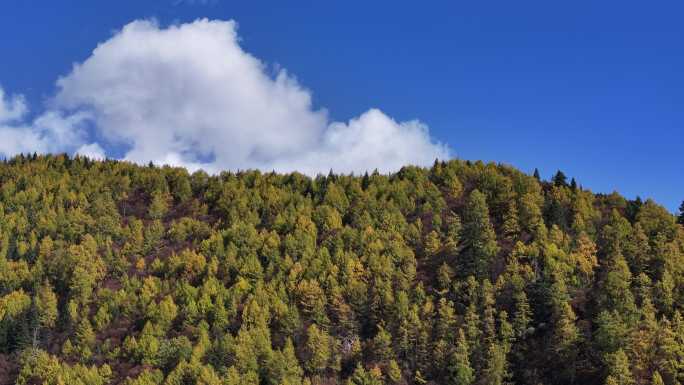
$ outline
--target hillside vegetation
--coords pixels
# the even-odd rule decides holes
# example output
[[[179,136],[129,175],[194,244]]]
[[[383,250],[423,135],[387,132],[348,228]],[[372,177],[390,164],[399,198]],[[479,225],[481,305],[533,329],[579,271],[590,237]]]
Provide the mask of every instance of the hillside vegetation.
[[[684,229],[672,214],[652,201],[628,200],[617,194],[594,194],[559,173],[548,182],[505,165],[462,161],[436,162],[432,168],[406,167],[394,174],[308,176],[247,171],[211,175],[169,167],[139,166],[124,162],[36,155],[16,157],[0,164],[0,383],[34,384],[217,385],[389,384],[518,385],[587,384],[683,384],[684,372]]]

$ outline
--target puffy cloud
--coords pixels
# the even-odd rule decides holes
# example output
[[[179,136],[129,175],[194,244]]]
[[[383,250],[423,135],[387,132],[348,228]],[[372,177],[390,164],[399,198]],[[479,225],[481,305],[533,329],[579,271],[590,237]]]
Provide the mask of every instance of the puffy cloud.
[[[311,96],[283,71],[273,78],[266,75],[262,63],[239,48],[234,22],[203,21],[160,29],[150,21],[137,21],[125,26],[121,32],[95,49],[91,57],[80,65],[75,66],[71,74],[58,80],[60,90],[55,99],[56,106],[71,109],[85,109],[92,112],[100,134],[110,142],[131,145],[125,159],[139,162],[156,161],[177,158],[185,162],[196,162],[201,159],[214,158],[213,163],[221,167],[240,168],[255,167],[257,162],[289,155],[293,152],[314,146],[326,119],[324,112],[311,110]]]
[[[295,155],[292,159],[283,158],[270,165],[263,165],[262,168],[272,168],[280,170],[297,170],[311,175],[331,168],[339,172],[353,172],[364,171],[370,168],[376,168],[382,172],[396,171],[406,164],[429,165],[437,158],[444,159],[448,157],[448,148],[432,143],[429,136],[427,126],[418,121],[396,122],[378,109],[371,109],[357,118],[351,120],[347,123],[333,122],[326,129],[316,147]]]
[[[103,160],[106,158],[105,151],[98,143],[87,144],[83,145],[76,150],[75,154],[97,160]]]
[[[22,96],[13,96],[6,95],[4,90],[0,86],[0,154],[7,155],[11,155],[28,149],[40,151],[44,150],[42,141],[31,128],[16,122],[24,117],[27,112],[27,108]]]
[[[43,153],[50,152],[71,151],[85,138],[85,130],[83,125],[88,115],[84,112],[78,112],[66,115],[59,111],[48,111],[28,123],[23,121],[28,112],[24,99],[21,95],[13,96],[6,96],[2,88],[0,88],[0,154],[9,156],[21,153],[38,152]]]
[[[7,156],[11,156],[19,153],[38,152],[43,153],[48,151],[48,147],[46,141],[36,132],[29,126],[22,125],[12,126],[4,125],[0,124],[0,154]]]
[[[330,122],[325,111],[312,108],[312,94],[283,69],[271,75],[266,65],[240,47],[235,21],[210,21],[205,19],[161,29],[154,21],[134,21],[96,48],[84,63],[76,64],[71,72],[57,81],[58,92],[51,102],[51,109],[36,120],[27,131],[27,140],[34,141],[40,151],[61,147],[87,155],[104,157],[108,148],[124,148],[124,159],[142,163],[149,161],[209,170],[258,168],[266,170],[289,171],[297,170],[310,174],[333,169],[340,172],[359,172],[376,168],[384,172],[396,170],[406,164],[428,165],[435,159],[450,157],[447,147],[432,140],[425,125],[417,121],[397,122],[377,109],[372,109],[347,122]],[[1,108],[16,115],[23,102],[14,106],[14,98]],[[87,121],[96,131],[89,136],[81,127]],[[93,137],[100,138],[99,142],[92,142]],[[32,144],[24,143],[22,149]]]
[[[23,97],[19,95],[11,97],[5,95],[4,89],[0,86],[0,124],[15,121],[20,119],[26,114],[27,110],[26,104]]]

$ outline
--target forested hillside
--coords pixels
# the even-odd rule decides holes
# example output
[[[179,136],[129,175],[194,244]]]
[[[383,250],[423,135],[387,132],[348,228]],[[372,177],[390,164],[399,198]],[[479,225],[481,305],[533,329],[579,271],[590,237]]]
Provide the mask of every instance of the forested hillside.
[[[0,164],[0,383],[33,384],[219,385],[386,384],[522,385],[583,384],[682,384],[684,378],[684,229],[673,215],[654,202],[591,193],[559,173],[548,182],[505,165],[460,161],[438,162],[430,169],[407,167],[393,175],[327,175],[312,179],[297,173],[227,172],[214,176],[184,169],[56,156],[20,156]]]

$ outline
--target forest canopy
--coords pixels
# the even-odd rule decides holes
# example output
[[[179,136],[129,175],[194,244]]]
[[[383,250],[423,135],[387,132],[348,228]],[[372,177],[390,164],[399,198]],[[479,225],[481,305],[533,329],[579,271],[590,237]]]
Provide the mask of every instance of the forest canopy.
[[[549,181],[502,164],[458,160],[436,161],[431,168],[405,167],[393,174],[307,176],[246,171],[210,175],[174,167],[140,166],[125,162],[58,155],[21,155],[0,163],[0,384],[248,385],[403,384],[499,385],[508,384],[683,384],[684,375],[684,203],[678,217],[651,200],[628,200],[617,193],[596,195],[559,171]]]

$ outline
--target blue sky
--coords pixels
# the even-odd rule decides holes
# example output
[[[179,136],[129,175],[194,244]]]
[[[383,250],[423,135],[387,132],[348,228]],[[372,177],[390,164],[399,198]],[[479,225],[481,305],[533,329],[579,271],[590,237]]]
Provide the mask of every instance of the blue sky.
[[[456,157],[508,163],[530,172],[537,166],[546,178],[559,168],[595,192],[618,191],[628,197],[651,197],[675,212],[684,197],[684,163],[681,159],[684,135],[684,4],[680,1],[633,2],[627,1],[585,1],[563,2],[533,1],[420,2],[265,2],[152,0],[148,1],[21,1],[3,3],[0,20],[0,84],[8,94],[23,94],[33,114],[39,114],[56,92],[55,80],[70,73],[73,64],[88,60],[94,48],[133,20],[155,18],[162,27],[203,18],[237,21],[241,48],[272,67],[281,66],[312,94],[313,109],[326,108],[331,121],[349,121],[373,106],[399,122],[418,119],[428,126],[431,139],[447,144]]]

